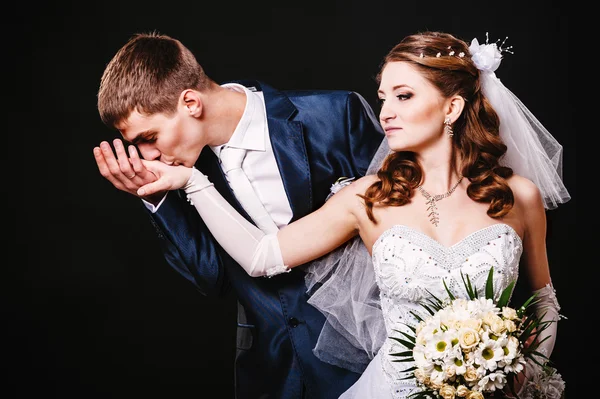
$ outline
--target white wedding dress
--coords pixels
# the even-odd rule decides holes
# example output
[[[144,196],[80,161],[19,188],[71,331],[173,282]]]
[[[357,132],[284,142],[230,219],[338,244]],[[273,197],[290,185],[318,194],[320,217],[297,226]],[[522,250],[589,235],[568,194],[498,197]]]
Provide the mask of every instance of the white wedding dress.
[[[462,278],[467,275],[482,297],[490,269],[493,268],[493,282],[495,297],[519,277],[519,261],[523,250],[521,239],[513,228],[503,223],[497,223],[478,229],[447,248],[422,232],[403,225],[395,225],[384,232],[375,242],[372,249],[372,260],[375,282],[379,289],[379,305],[376,311],[381,311],[385,328],[385,337],[400,336],[396,329],[412,335],[408,325],[416,328],[417,320],[411,312],[417,313],[424,319],[428,314],[420,305],[433,295],[441,299],[448,298],[444,283],[456,297],[468,298]],[[283,263],[276,235],[264,233],[239,215],[219,194],[205,176],[194,169],[192,177],[184,188],[190,200],[217,240],[230,255],[252,276],[271,276],[288,270]],[[395,362],[391,353],[406,351],[404,347],[392,339],[387,337],[361,376],[339,399],[404,399],[418,388],[414,378],[404,379],[411,373],[405,371],[414,365],[409,362]],[[548,285],[542,289],[546,304],[543,313],[552,310],[553,319],[557,321],[559,308],[552,286]],[[552,352],[553,341],[546,354]],[[333,341],[333,350],[339,349]]]
[[[494,269],[493,282],[496,296],[513,281],[517,280],[519,261],[522,251],[522,240],[510,226],[500,223],[477,230],[450,247],[445,247],[427,235],[407,226],[397,225],[385,231],[372,246],[372,258],[380,293],[381,305],[388,337],[399,335],[394,329],[413,334],[403,323],[416,327],[417,319],[409,312],[417,312],[425,318],[427,314],[419,304],[430,297],[431,293],[441,299],[448,298],[442,280],[457,297],[467,298],[461,274],[468,275],[474,287],[483,290],[491,267]],[[404,399],[417,388],[414,379],[401,379],[409,373],[402,372],[415,364],[408,362],[394,362],[390,353],[406,351],[402,345],[388,338],[357,382],[339,398],[342,399]]]

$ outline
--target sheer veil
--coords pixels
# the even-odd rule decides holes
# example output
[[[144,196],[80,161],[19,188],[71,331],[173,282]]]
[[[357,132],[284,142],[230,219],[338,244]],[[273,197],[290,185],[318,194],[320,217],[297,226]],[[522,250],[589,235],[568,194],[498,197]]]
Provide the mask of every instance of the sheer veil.
[[[371,256],[368,252],[360,237],[356,236],[345,244],[321,258],[314,261],[305,269],[306,275],[305,279],[308,290],[312,294],[308,302],[322,312],[326,317],[326,321],[313,352],[323,361],[361,373],[376,354],[386,338],[386,333]],[[390,151],[387,140],[384,139],[371,162],[367,171],[367,175],[376,173]]]
[[[326,316],[326,321],[313,352],[317,357],[326,362],[361,373],[377,353],[387,336],[371,256],[358,235],[345,244],[306,266],[306,286],[310,295],[309,302]],[[483,92],[500,118],[500,135],[507,147],[507,152],[500,162],[512,168],[514,172],[532,180],[541,191],[546,209],[552,209],[571,198],[562,181],[562,147],[526,107],[494,74],[500,63],[503,49],[495,43],[478,44],[477,39],[473,39],[469,48],[471,58],[479,70]],[[367,174],[375,174],[391,151],[385,138],[368,167]]]
[[[560,204],[569,201],[571,197],[562,181],[562,159],[563,147],[528,109],[501,81],[495,74],[495,70],[499,67],[502,57],[503,49],[495,43],[488,43],[480,45],[477,39],[472,39],[469,50],[473,61],[480,71],[480,77],[483,93],[491,104],[498,115],[500,120],[500,136],[507,146],[507,152],[501,160],[503,164],[512,168],[514,172],[531,180],[537,185],[543,198],[546,209],[554,209]]]

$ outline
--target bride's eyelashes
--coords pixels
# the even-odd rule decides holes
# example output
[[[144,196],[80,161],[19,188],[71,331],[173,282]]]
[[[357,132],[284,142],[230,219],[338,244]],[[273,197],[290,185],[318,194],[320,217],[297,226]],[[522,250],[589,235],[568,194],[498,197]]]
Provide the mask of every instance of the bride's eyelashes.
[[[413,94],[411,93],[402,93],[404,94],[399,94],[395,96],[399,101],[404,101],[408,100],[413,97]],[[380,106],[385,102],[385,98],[378,98],[378,100],[377,101]]]

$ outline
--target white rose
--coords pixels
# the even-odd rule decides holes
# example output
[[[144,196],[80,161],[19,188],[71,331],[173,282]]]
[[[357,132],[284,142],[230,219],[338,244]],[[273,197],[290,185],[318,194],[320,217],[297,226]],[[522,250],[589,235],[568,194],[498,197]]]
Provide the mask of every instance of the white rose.
[[[439,395],[444,399],[454,399],[456,395],[456,390],[453,386],[446,384],[445,383],[439,391]]]
[[[494,313],[492,312],[488,312],[483,316],[482,321],[483,319],[483,324],[490,326],[491,326],[495,319],[499,317]]]
[[[456,372],[456,371],[455,367],[449,366],[450,367],[446,367],[445,371],[446,375],[446,378],[451,378],[455,376]]]
[[[516,331],[516,324],[511,320],[504,320],[505,327],[507,331],[511,333],[515,331]]]
[[[543,388],[545,394],[547,398],[552,399],[560,399],[562,396],[563,388],[559,386],[558,387],[554,384],[550,383]]]
[[[482,323],[481,319],[467,319],[459,322],[460,327],[466,328],[470,328],[474,330],[479,330],[481,327]]]
[[[478,391],[472,391],[468,394],[467,399],[484,399],[484,397],[482,393]]]
[[[480,341],[479,335],[477,331],[473,329],[469,328],[462,328],[459,332],[459,343],[461,347],[465,350],[469,350],[475,347]]]
[[[498,336],[502,334],[506,330],[506,326],[503,319],[497,316],[491,320],[490,328],[493,333]]]
[[[470,366],[469,366],[464,374],[464,377],[467,382],[473,382],[478,380],[478,373],[476,369],[474,367]]]
[[[518,319],[517,318],[517,313],[515,309],[508,307],[503,307],[502,310],[502,316],[507,319],[512,320]]]
[[[457,395],[460,397],[465,397],[471,391],[464,385],[459,385],[457,388]]]

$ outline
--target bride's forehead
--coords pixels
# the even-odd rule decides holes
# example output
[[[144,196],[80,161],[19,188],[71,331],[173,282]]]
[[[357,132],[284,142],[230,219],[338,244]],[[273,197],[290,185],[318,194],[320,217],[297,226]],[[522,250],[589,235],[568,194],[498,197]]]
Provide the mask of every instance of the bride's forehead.
[[[390,89],[397,86],[406,85],[410,86],[423,84],[427,82],[425,78],[417,68],[408,62],[398,61],[395,62],[391,62],[385,65],[381,74],[381,79],[379,87],[381,89]]]

